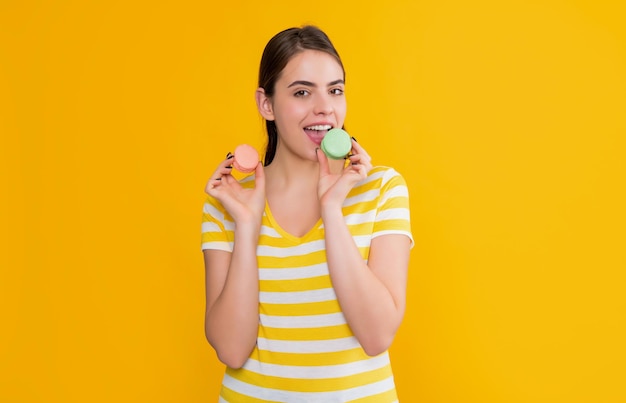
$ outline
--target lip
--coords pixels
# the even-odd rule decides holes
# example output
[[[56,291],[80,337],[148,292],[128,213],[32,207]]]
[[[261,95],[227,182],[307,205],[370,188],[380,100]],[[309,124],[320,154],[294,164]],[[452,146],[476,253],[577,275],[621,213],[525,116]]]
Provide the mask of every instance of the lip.
[[[305,127],[309,127],[319,125],[328,125],[331,129],[337,126],[331,122],[312,122],[314,123],[307,124],[302,127],[302,129],[306,136],[314,143],[318,146],[320,146],[322,141],[328,130],[324,131],[309,131],[305,130]]]

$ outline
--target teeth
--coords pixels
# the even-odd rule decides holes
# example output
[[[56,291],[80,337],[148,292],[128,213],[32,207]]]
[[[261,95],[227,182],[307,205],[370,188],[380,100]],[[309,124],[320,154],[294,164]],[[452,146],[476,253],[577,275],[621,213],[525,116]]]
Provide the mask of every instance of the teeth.
[[[329,125],[315,125],[313,126],[305,127],[305,129],[310,130],[317,130],[315,131],[324,130],[329,130],[333,127]]]

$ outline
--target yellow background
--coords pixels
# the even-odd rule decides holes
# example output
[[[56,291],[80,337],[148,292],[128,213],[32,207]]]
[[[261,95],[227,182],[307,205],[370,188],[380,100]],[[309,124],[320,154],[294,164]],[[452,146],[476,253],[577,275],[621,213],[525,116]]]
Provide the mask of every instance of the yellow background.
[[[204,287],[199,233],[204,184],[216,163],[242,141],[263,148],[264,134],[252,97],[262,48],[274,32],[312,22],[327,31],[342,55],[347,72],[348,129],[371,154],[375,163],[395,166],[409,181],[415,246],[412,252],[407,316],[391,350],[401,402],[609,403],[626,401],[626,236],[625,231],[626,33],[623,1],[437,0],[374,3],[326,1],[307,2],[105,1],[37,1],[1,0],[0,5],[0,223],[0,402],[214,402],[223,370],[203,335]]]

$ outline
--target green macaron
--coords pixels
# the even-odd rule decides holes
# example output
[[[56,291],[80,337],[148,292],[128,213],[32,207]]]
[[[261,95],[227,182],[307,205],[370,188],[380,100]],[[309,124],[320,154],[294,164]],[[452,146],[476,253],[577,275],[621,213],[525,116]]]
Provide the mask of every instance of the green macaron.
[[[352,147],[351,139],[347,132],[339,128],[333,128],[326,134],[321,143],[321,149],[329,158],[337,160],[342,159],[349,153]]]

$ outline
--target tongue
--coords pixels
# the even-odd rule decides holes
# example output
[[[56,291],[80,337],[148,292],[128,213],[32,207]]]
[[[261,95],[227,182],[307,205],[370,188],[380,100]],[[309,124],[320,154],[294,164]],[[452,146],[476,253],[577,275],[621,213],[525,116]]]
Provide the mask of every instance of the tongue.
[[[328,131],[326,130],[320,130],[304,129],[305,133],[315,142],[319,144]]]

